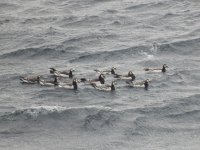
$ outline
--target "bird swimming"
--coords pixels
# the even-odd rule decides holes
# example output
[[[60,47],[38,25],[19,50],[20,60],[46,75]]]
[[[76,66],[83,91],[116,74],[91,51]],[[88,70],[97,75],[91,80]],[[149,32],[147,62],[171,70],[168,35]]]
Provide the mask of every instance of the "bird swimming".
[[[53,67],[49,68],[50,70],[50,74],[54,74],[55,71],[58,71],[54,68]]]
[[[61,71],[59,71],[54,68],[48,68],[50,69],[50,73],[53,74],[58,77],[66,77],[73,78],[73,73],[71,73],[75,70],[73,69]]]
[[[129,71],[127,75],[123,75],[115,74],[114,78],[116,78],[120,80],[125,80],[128,81],[126,80],[134,81],[136,77],[135,76],[132,71]]]
[[[54,80],[52,81],[45,80],[40,78],[42,76],[36,75],[29,75],[22,77],[20,77],[20,81],[23,83],[33,84],[37,84],[35,83],[45,86],[55,86],[62,87],[66,89],[72,89],[77,90],[78,86],[78,83],[82,82],[87,85],[90,85],[96,89],[100,90],[109,91],[114,91],[115,89],[116,81],[121,80],[127,81],[126,82],[126,83],[133,87],[142,87],[146,90],[148,90],[149,84],[152,80],[151,81],[148,79],[141,81],[137,82],[135,81],[136,77],[131,70],[130,72],[129,70],[128,74],[122,75],[124,74],[116,74],[115,72],[116,68],[114,67],[113,67],[109,70],[103,70],[101,71],[96,69],[96,70],[94,71],[102,73],[97,77],[99,78],[91,79],[83,78],[77,79],[73,79],[72,83],[68,84],[60,82],[58,82],[58,77],[67,76],[69,76],[71,79],[73,76],[72,71],[74,71],[75,70],[71,69],[68,71],[58,71],[54,68],[48,68],[50,69],[50,73],[54,75]],[[112,74],[113,76],[116,80],[111,83],[111,85],[105,84],[105,75],[103,74]],[[155,71],[166,72],[166,68],[168,68],[169,67],[165,64],[163,64],[162,68],[145,68],[145,71]]]
[[[134,82],[130,81],[125,83],[129,84],[129,86],[134,87],[141,87],[145,89],[146,90],[148,90],[149,82],[152,82],[148,79],[138,82]]]
[[[78,88],[77,79],[73,79],[72,84],[66,84],[61,86],[60,84],[59,87],[66,89],[73,90],[77,90]]]
[[[59,84],[57,80],[57,78],[55,75],[54,81],[42,80],[39,78],[39,84],[43,86],[58,86]]]
[[[145,90],[148,90],[149,82],[151,82],[147,79],[146,81],[145,79],[144,86]]]
[[[99,70],[97,69],[93,70],[97,72],[97,73],[104,74],[113,74],[114,76],[116,68],[114,67],[110,68],[112,69],[103,70]]]
[[[88,82],[88,84],[96,82],[100,82],[102,84],[106,83],[105,82],[105,76],[102,74],[100,74],[98,78],[94,79],[91,79],[81,78],[80,81],[86,83],[87,84]]]
[[[111,84],[112,85],[104,84],[99,85],[95,83],[91,83],[91,86],[98,90],[105,91],[115,91],[115,87],[116,83],[114,80]]]
[[[148,71],[159,71],[160,73],[160,71],[164,73],[165,71],[166,73],[166,68],[168,68],[168,67],[165,63],[162,68],[146,68],[143,70]]]
[[[23,83],[32,84],[39,83],[40,77],[41,76],[29,75],[28,76],[22,77],[20,77],[20,81]]]

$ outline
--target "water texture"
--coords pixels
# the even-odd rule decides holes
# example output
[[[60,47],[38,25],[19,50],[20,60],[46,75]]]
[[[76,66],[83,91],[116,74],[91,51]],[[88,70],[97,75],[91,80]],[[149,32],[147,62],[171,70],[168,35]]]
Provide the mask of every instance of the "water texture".
[[[5,150],[37,150],[56,150],[130,150],[134,149],[141,150],[199,150],[200,146],[200,30],[200,2],[196,0],[78,0],[32,0],[28,1],[22,0],[0,0],[0,91],[0,149]],[[20,83],[19,77],[31,74],[42,75],[49,78],[49,67],[54,67],[61,70],[75,68],[74,76],[78,78],[85,77],[91,78],[99,76],[93,70],[98,68],[103,69],[115,66],[118,73],[125,74],[132,69],[138,80],[153,79],[147,92],[142,88],[130,88],[123,81],[116,85],[116,92],[105,92],[96,90],[91,87],[80,84],[77,91],[61,89],[62,88],[40,86],[36,84],[30,85]],[[166,73],[158,73],[146,72],[142,69],[149,67],[162,67],[163,63],[169,66]],[[107,77],[105,82],[110,83],[113,77]]]

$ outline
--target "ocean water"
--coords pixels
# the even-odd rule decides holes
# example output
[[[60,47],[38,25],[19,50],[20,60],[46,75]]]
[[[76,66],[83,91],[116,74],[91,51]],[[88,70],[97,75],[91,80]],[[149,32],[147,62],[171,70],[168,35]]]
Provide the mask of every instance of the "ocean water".
[[[0,7],[0,99],[0,150],[39,150],[132,150],[199,150],[200,146],[200,39],[200,0],[194,0],[65,0],[0,0]],[[142,88],[130,88],[123,82],[117,83],[115,92],[105,92],[97,90],[79,83],[77,91],[69,90],[53,87],[48,87],[37,85],[20,84],[19,77],[31,74],[42,75],[47,78],[49,73],[48,67],[54,67],[60,69],[75,68],[75,77],[82,77],[93,78],[99,75],[92,70],[99,68],[111,68],[113,65],[118,73],[125,74],[131,69],[136,76],[136,80],[153,79],[147,92]],[[147,67],[162,67],[163,63],[169,66],[166,73],[145,72],[143,69]],[[106,77],[106,83],[113,81],[112,77]]]

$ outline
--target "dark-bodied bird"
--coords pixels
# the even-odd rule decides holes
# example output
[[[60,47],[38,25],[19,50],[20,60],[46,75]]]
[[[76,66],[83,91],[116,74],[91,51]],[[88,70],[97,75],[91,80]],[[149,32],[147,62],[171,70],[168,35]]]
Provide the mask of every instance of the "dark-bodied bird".
[[[143,89],[148,90],[149,82],[152,82],[148,79],[138,82],[134,82],[130,81],[125,83],[129,84],[129,86],[136,88],[136,87],[141,88],[145,88]]]
[[[88,84],[96,82],[100,82],[102,84],[106,83],[105,82],[105,76],[102,74],[100,74],[98,78],[92,79],[81,78],[80,81],[85,83]]]
[[[115,87],[116,83],[114,80],[111,84],[112,85],[104,84],[99,85],[95,83],[91,83],[91,86],[98,90],[105,91],[115,91]]]
[[[39,83],[40,77],[41,76],[35,75],[27,75],[29,76],[21,77],[20,76],[20,81],[23,83],[32,84]]]
[[[66,77],[73,78],[73,73],[74,69],[67,70],[61,71],[59,71],[54,68],[48,68],[50,69],[50,73],[58,77]]]
[[[43,86],[58,86],[59,85],[56,75],[53,81],[43,80],[42,81],[39,77],[39,84]]]
[[[127,75],[123,75],[115,74],[114,78],[116,78],[120,80],[130,81],[134,81],[136,77],[135,76],[132,71],[129,71]]]
[[[112,69],[103,70],[95,69],[94,71],[98,72],[97,73],[103,74],[107,75],[105,74],[110,74],[115,75],[115,72],[116,68],[114,67],[110,68]]]
[[[77,90],[78,88],[77,79],[73,79],[72,84],[66,84],[61,86],[60,84],[59,87],[66,89],[73,90]]]

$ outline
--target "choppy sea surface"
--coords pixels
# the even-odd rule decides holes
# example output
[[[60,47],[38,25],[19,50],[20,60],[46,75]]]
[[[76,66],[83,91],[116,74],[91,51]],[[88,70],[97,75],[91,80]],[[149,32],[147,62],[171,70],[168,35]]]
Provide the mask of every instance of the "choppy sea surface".
[[[0,149],[5,150],[39,150],[67,150],[169,150],[199,150],[200,146],[200,39],[200,0],[195,0],[0,0],[0,106]],[[105,92],[96,90],[91,87],[80,84],[77,91],[61,89],[54,87],[46,87],[38,85],[20,84],[19,77],[31,74],[48,76],[49,67],[64,69],[75,68],[74,76],[91,78],[99,76],[93,70],[97,68],[102,69],[116,67],[118,73],[124,74],[131,70],[135,73],[137,80],[154,79],[150,84],[148,92],[141,88],[131,88],[122,82],[116,85],[116,92]],[[147,67],[162,67],[163,63],[169,66],[166,73],[147,73],[143,69]],[[106,78],[107,83],[111,82],[112,78]]]

